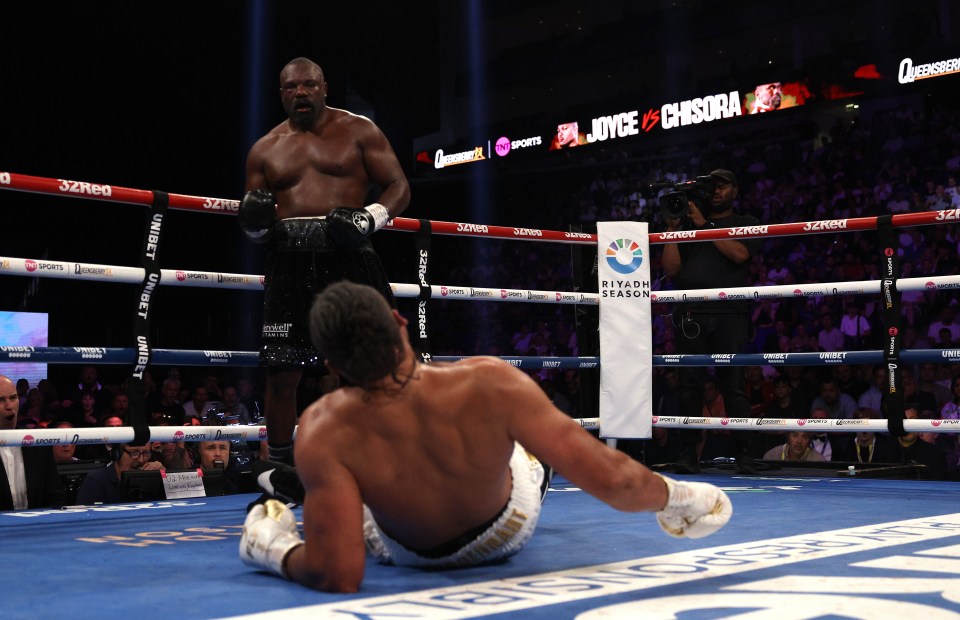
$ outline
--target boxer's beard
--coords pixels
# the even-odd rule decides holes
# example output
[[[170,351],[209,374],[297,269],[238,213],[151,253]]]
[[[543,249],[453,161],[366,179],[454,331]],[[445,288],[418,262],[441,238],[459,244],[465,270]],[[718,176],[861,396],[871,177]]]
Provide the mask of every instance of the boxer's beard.
[[[317,117],[316,109],[312,102],[302,100],[291,103],[290,117],[294,124],[303,129],[309,129]]]

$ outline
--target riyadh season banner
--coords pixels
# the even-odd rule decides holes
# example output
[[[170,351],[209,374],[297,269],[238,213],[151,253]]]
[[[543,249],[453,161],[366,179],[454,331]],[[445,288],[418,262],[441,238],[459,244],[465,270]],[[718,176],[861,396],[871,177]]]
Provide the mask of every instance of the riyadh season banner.
[[[599,412],[602,437],[607,438],[650,438],[652,434],[652,361],[651,298],[648,227],[646,222],[598,222],[598,288],[600,299],[600,345],[601,359]]]

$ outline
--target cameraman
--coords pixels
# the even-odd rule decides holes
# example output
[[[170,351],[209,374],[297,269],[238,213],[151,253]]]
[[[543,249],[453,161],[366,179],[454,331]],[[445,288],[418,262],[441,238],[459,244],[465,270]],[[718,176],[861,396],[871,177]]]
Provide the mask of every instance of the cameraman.
[[[662,258],[665,273],[672,278],[675,289],[695,289],[740,287],[748,285],[748,263],[760,244],[754,239],[712,241],[664,244]],[[681,354],[740,353],[749,339],[749,301],[722,301],[718,302],[693,302],[677,304],[673,312],[676,351]],[[734,172],[718,168],[709,174],[713,187],[704,192],[700,205],[688,199],[689,210],[684,218],[666,219],[668,231],[675,231],[682,227],[700,229],[756,226],[760,222],[753,216],[734,214],[733,203],[738,194],[738,184]],[[717,386],[723,396],[727,417],[750,417],[750,404],[743,391],[743,369],[736,366],[716,367]],[[708,371],[702,367],[680,367],[679,406],[681,416],[702,417],[704,403],[704,386]],[[682,450],[675,470],[677,474],[699,473],[699,452],[704,434],[700,430],[681,431]],[[737,473],[755,474],[751,445],[755,432],[733,434],[736,444]]]

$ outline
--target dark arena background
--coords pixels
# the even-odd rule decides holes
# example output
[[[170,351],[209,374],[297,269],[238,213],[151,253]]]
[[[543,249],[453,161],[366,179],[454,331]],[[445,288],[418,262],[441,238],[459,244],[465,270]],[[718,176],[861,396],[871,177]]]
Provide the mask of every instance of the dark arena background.
[[[0,38],[0,346],[91,347],[135,348],[137,285],[11,274],[9,259],[139,267],[147,214],[144,207],[6,188],[12,174],[237,201],[244,194],[244,163],[251,144],[284,119],[277,75],[288,60],[303,55],[322,65],[329,88],[328,105],[368,116],[385,132],[409,179],[413,199],[402,217],[513,230],[514,240],[434,234],[429,278],[435,285],[597,293],[596,245],[541,242],[541,231],[596,235],[598,221],[644,221],[655,234],[666,230],[656,196],[662,185],[729,168],[740,178],[737,210],[770,225],[940,211],[936,225],[899,228],[898,249],[904,279],[960,275],[960,105],[960,3],[950,0],[810,0],[795,2],[680,0],[466,0],[325,2],[244,0],[200,2],[19,3],[2,9],[4,33]],[[899,462],[887,480],[845,479],[847,465],[817,471],[771,467],[754,478],[730,476],[733,463],[719,459],[712,473],[733,497],[741,521],[705,544],[653,537],[654,519],[615,514],[560,478],[549,498],[564,509],[544,517],[546,535],[517,563],[447,574],[371,568],[368,590],[347,598],[321,595],[245,569],[235,557],[245,498],[215,496],[196,503],[158,502],[147,524],[136,515],[106,514],[88,531],[92,511],[42,511],[30,518],[0,514],[0,544],[25,563],[0,605],[3,618],[65,613],[44,599],[57,592],[86,597],[76,579],[101,584],[98,572],[78,572],[68,584],[48,567],[87,558],[117,591],[99,590],[78,617],[95,609],[157,616],[180,593],[190,605],[175,611],[186,618],[281,613],[314,617],[544,617],[716,618],[748,613],[754,603],[810,618],[959,617],[954,575],[960,567],[957,434],[943,433],[935,440],[949,462],[941,475],[925,476]],[[599,356],[598,305],[453,300],[430,301],[430,345],[434,356]],[[256,352],[263,322],[260,290],[164,286],[156,292],[149,331],[152,348]],[[909,370],[926,419],[956,422],[960,408],[960,283],[933,281],[923,290],[902,293],[902,349],[943,351],[941,363],[917,362]],[[763,237],[749,267],[751,287],[880,279],[877,231],[832,231],[828,223],[822,234]],[[839,353],[817,340],[827,315],[837,326],[851,307],[865,312],[871,329],[856,340],[857,351],[880,351],[884,345],[880,296],[799,295],[754,305],[748,354]],[[245,239],[231,209],[169,210],[157,259],[163,268],[225,274],[263,274],[265,251]],[[538,369],[529,372],[572,419],[598,416],[598,370]],[[250,381],[257,408],[263,402],[264,374],[255,366],[150,365],[154,382],[176,373],[185,394],[212,375],[224,386]],[[418,283],[417,235],[383,229],[373,239],[392,283]],[[41,366],[51,402],[76,387],[81,365],[74,362]],[[654,368],[654,414],[676,415],[676,368]],[[653,353],[677,353],[669,303],[653,304]],[[818,396],[818,381],[833,370],[822,364],[791,377],[804,416]],[[850,365],[840,384],[856,400],[871,389],[877,360]],[[194,583],[196,555],[215,558],[200,568],[215,597],[195,583],[181,585],[165,569],[167,553],[183,554],[179,575]],[[103,387],[121,389],[130,365],[95,364]],[[760,418],[774,400],[769,364],[752,401]],[[654,292],[672,289],[654,244],[649,259]],[[29,343],[12,313],[31,313],[45,325]],[[301,384],[301,406],[322,394],[320,373]],[[619,448],[652,465],[642,442],[623,442]],[[417,325],[417,299],[398,298],[399,310]],[[33,537],[51,544],[32,557]],[[168,513],[179,519],[177,527],[155,515]]]

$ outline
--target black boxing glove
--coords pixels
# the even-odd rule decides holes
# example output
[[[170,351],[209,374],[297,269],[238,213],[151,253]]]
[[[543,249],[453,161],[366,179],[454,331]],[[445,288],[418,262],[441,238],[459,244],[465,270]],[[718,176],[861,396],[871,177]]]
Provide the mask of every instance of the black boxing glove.
[[[390,219],[389,213],[385,207],[377,202],[362,209],[352,209],[343,207],[337,208],[327,215],[328,231],[336,245],[345,248],[355,248],[365,239],[388,223]]]
[[[273,193],[263,189],[258,189],[246,193],[240,203],[238,217],[242,229],[246,237],[254,243],[266,243],[271,238],[276,217],[276,208]]]

